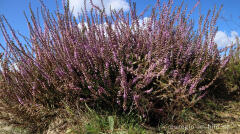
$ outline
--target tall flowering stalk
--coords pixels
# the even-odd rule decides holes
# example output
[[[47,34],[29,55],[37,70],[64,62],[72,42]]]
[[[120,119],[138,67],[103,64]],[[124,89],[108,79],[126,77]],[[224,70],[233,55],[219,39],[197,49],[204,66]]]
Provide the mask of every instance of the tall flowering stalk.
[[[92,4],[94,8],[89,15],[85,9],[82,13],[78,20],[74,17],[65,1],[63,1],[64,13],[57,11],[54,16],[42,3],[41,14],[42,12],[43,27],[30,7],[31,18],[26,18],[30,33],[30,37],[23,37],[27,42],[26,47],[20,42],[14,31],[3,16],[1,18],[1,29],[6,41],[5,53],[2,59],[2,68],[1,72],[3,84],[1,90],[6,94],[10,94],[4,98],[11,99],[14,104],[19,105],[28,104],[32,105],[37,104],[53,109],[62,107],[62,101],[68,101],[72,103],[87,103],[93,107],[97,105],[103,108],[107,105],[111,108],[117,109],[117,111],[127,112],[132,108],[143,117],[147,117],[152,114],[159,117],[170,112],[177,112],[184,108],[193,106],[199,100],[209,91],[222,70],[228,61],[228,56],[220,60],[220,54],[213,40],[217,30],[215,26],[219,13],[213,12],[212,18],[209,20],[210,12],[203,21],[202,15],[199,21],[199,29],[196,31],[192,30],[194,25],[189,18],[190,14],[183,10],[182,6],[173,8],[173,1],[169,0],[169,2],[161,4],[158,0],[152,10],[152,14],[147,19],[143,19],[142,15],[137,15],[135,4],[130,3],[131,7],[129,13],[124,13],[123,10],[117,11],[111,11],[111,16],[107,16],[105,11]],[[10,63],[16,63],[17,70],[9,70]],[[6,25],[10,28],[13,38],[9,36],[6,29]]]

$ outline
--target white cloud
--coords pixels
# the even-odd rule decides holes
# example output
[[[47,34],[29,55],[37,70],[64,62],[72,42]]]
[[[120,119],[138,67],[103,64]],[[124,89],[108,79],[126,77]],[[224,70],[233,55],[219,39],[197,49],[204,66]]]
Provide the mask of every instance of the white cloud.
[[[87,22],[84,22],[83,24],[86,28],[87,29],[88,29],[88,25]],[[82,23],[79,23],[78,26],[79,29],[82,29]]]
[[[151,25],[153,29],[154,24],[155,23],[151,24],[151,18],[149,17],[144,17],[144,18],[139,20],[139,24],[141,28],[146,29],[148,28],[150,22],[150,27]]]
[[[144,19],[139,19],[139,23],[142,28],[143,26],[143,22],[146,28],[147,23],[152,20],[150,19],[152,18],[146,17],[142,18]]]
[[[19,71],[19,69],[17,63],[12,63],[9,68],[11,69],[9,70],[14,70]]]
[[[123,9],[123,11],[128,11],[129,9],[129,3],[125,0],[103,0],[103,3],[107,14],[110,15],[110,5],[112,10],[113,9],[118,10]],[[69,0],[70,8],[73,9],[73,14],[76,16],[78,16],[78,13],[82,14],[82,10],[80,9],[84,9],[84,0]],[[102,9],[102,7],[101,0],[92,0],[94,5],[95,5]],[[86,7],[87,11],[90,11],[92,7],[90,3],[90,0],[86,0]]]
[[[102,23],[104,24],[97,24],[96,27],[101,30],[105,30],[104,31],[104,33],[105,35],[107,31],[106,31],[108,26],[106,22]],[[111,23],[111,28],[114,30],[120,30],[116,28],[114,22],[112,25]],[[87,22],[84,22],[83,24],[86,28],[87,32],[89,30]],[[78,25],[78,27],[81,31],[82,29],[82,23],[81,21]],[[119,27],[120,27],[125,24],[121,21],[119,22],[118,23]],[[102,28],[103,26],[103,29]]]
[[[239,34],[235,31],[231,31],[231,35],[229,36],[225,33],[227,32],[219,31],[216,33],[215,39],[214,40],[216,44],[217,42],[218,47],[224,47],[229,46],[236,43],[236,37],[240,38],[239,37]]]
[[[17,63],[14,62],[14,63],[9,64],[8,67],[10,71],[15,71],[13,70],[19,71],[19,69]],[[2,62],[0,62],[0,71],[3,71],[2,64]]]
[[[151,18],[147,17],[142,18],[144,19],[139,19],[139,28],[143,29],[141,30],[146,30],[148,26],[148,24],[151,20]],[[103,32],[107,38],[108,35],[107,34],[107,28],[108,26],[106,22],[102,23],[104,24],[98,24],[95,26],[99,29],[104,31]],[[119,21],[118,24],[119,28],[117,28],[116,29],[115,24],[114,25],[115,21],[113,24],[111,24],[111,28],[116,31],[121,33],[119,30],[120,27],[120,30],[122,26],[126,26],[124,25],[126,24],[121,21]],[[135,32],[136,30],[136,25],[131,25],[130,23],[130,25],[133,29],[132,28],[132,32]],[[85,26],[87,31],[89,30],[88,26],[86,22],[84,22],[83,25]],[[78,27],[81,31],[82,29],[82,22],[81,22],[78,25]],[[149,24],[153,27],[155,25]],[[103,30],[102,28],[103,26]]]
[[[138,23],[139,21],[139,28],[141,28],[143,30],[147,30],[147,29],[149,25],[152,26],[153,29],[154,24],[151,24],[151,18],[149,17],[144,17],[143,19],[139,19]],[[134,24],[133,24],[130,26],[136,30],[137,26]]]

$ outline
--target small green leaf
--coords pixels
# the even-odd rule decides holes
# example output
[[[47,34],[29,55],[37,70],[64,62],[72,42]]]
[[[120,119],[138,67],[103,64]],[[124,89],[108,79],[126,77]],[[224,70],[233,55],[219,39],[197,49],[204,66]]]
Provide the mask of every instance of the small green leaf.
[[[114,129],[114,120],[113,116],[108,116],[109,127],[112,132]]]
[[[68,134],[72,132],[72,129],[67,129],[66,134]]]

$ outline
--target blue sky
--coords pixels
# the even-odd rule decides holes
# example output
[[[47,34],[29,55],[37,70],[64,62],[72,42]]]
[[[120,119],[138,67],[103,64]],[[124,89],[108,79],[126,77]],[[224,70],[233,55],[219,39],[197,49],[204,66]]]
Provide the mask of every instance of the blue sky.
[[[238,36],[238,33],[240,33],[240,7],[239,9],[240,1],[238,0],[200,0],[200,3],[191,17],[196,21],[198,19],[199,11],[201,11],[201,14],[206,14],[209,9],[214,9],[212,8],[216,5],[218,9],[222,3],[223,4],[223,8],[219,19],[217,25],[219,28],[219,32],[217,33],[216,42],[219,43],[219,46],[223,46],[230,43],[232,40],[234,43],[234,36]],[[28,32],[26,22],[23,12],[24,10],[30,17],[29,8],[29,2],[36,13],[36,8],[40,8],[40,4],[38,0],[0,0],[0,14],[5,16],[9,22],[16,31],[21,33],[27,36]],[[118,9],[123,8],[125,12],[129,9],[127,0],[103,0],[106,5],[111,5],[112,8]],[[131,0],[137,3],[137,10],[139,13],[148,5],[153,6],[156,0]],[[70,0],[70,5],[74,7],[74,11],[79,11],[83,4],[83,0]],[[47,7],[53,11],[56,7],[56,0],[43,0]],[[191,9],[195,4],[198,0],[185,0],[185,5]],[[4,44],[4,40],[2,35],[0,32],[0,43]],[[178,6],[181,2],[181,0],[173,0]],[[92,0],[98,5],[100,0]],[[61,5],[61,0],[57,3]],[[163,1],[168,1],[166,0],[160,0]]]

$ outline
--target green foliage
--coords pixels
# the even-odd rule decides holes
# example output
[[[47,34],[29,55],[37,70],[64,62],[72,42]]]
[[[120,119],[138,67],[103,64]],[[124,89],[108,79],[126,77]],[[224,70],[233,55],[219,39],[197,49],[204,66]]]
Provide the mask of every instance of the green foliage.
[[[227,68],[225,72],[223,77],[225,78],[225,82],[227,87],[228,88],[231,95],[236,96],[240,95],[240,47],[239,38],[237,38],[237,40],[236,44],[233,44],[230,51],[231,58],[227,66]]]
[[[83,112],[82,110],[70,109],[66,110],[67,112],[66,116],[62,119],[68,120],[67,121],[69,127],[68,127],[65,132],[69,134],[130,134],[128,133],[135,134],[141,134],[145,133],[145,130],[140,126],[138,125],[139,121],[135,116],[129,115],[124,115],[120,116],[116,114],[112,113],[111,114],[103,111],[102,112],[98,112],[93,109],[89,108],[86,104],[86,108]],[[74,113],[76,114],[71,114]]]

